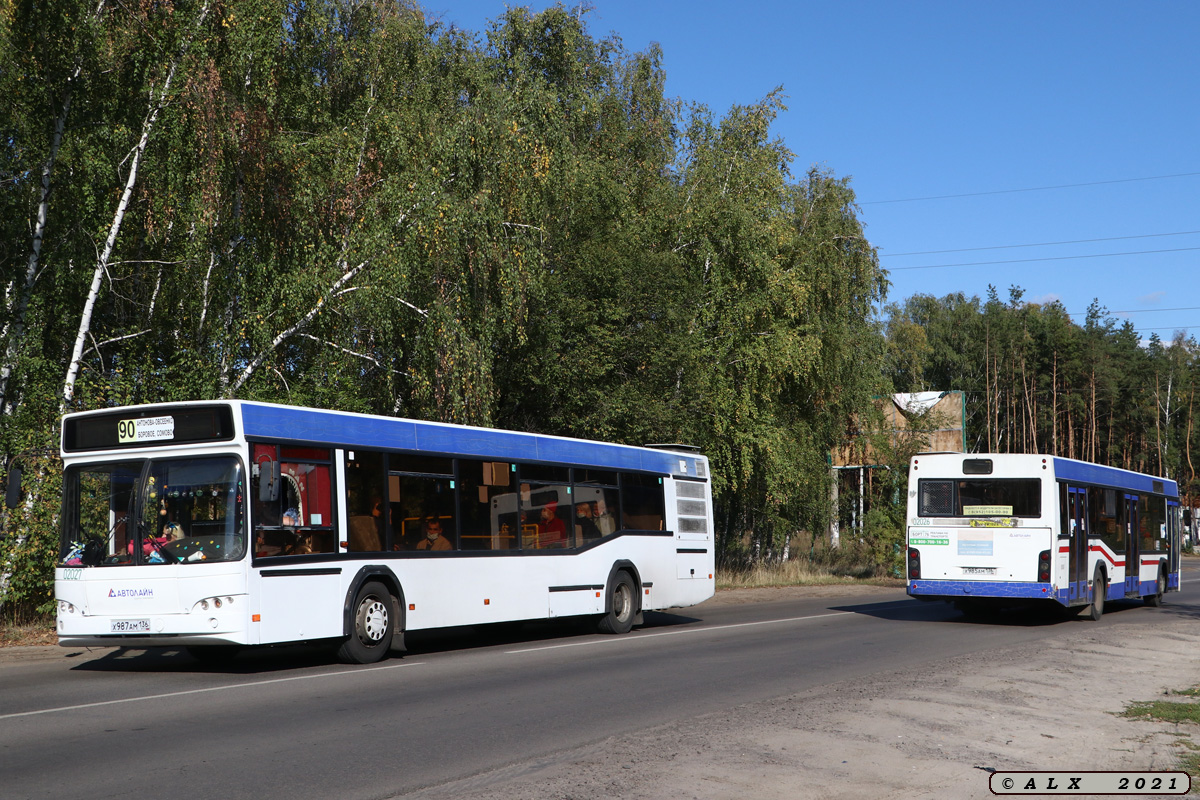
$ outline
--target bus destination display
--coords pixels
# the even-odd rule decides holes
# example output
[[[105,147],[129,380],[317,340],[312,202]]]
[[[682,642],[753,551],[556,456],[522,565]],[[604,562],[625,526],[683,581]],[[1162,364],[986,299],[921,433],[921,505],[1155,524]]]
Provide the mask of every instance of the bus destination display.
[[[197,405],[199,406],[148,407],[141,411],[132,409],[106,413],[69,416],[64,421],[62,445],[65,452],[74,452],[131,447],[148,447],[232,440],[235,432],[231,407],[222,405]]]
[[[138,419],[127,419],[118,421],[118,441],[123,444],[137,442],[170,440],[174,438],[175,423],[173,417],[169,416]]]

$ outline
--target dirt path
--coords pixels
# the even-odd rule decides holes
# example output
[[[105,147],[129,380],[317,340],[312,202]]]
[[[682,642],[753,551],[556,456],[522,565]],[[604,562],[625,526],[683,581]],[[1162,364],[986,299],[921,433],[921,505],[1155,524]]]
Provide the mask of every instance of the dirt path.
[[[1171,770],[1188,734],[1164,723],[1133,721],[1116,715],[1132,700],[1151,700],[1165,691],[1200,685],[1200,623],[1181,618],[1147,631],[1126,625],[1089,626],[1056,639],[1051,650],[1044,643],[956,658],[929,672],[882,674],[869,681],[839,684],[772,702],[757,703],[600,742],[423,791],[407,797],[437,798],[554,800],[623,797],[663,800],[690,799],[905,798],[990,798],[989,770]],[[1074,694],[1079,707],[1068,714],[1063,704],[1067,691],[1087,681],[1089,694]]]

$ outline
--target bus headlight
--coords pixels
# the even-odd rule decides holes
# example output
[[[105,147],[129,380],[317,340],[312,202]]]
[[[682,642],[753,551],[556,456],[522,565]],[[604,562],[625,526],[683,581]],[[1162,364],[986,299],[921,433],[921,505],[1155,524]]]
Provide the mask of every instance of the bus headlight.
[[[193,610],[207,611],[211,608],[220,609],[227,605],[232,605],[234,602],[234,598],[230,596],[215,596],[202,599],[195,604]]]

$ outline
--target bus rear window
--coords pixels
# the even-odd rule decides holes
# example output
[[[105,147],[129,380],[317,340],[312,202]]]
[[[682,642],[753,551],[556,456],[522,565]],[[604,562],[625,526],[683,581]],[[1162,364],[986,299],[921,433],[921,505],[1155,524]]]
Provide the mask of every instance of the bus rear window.
[[[924,517],[1040,517],[1040,479],[968,479],[962,480],[920,479],[919,484],[919,500],[918,515]]]

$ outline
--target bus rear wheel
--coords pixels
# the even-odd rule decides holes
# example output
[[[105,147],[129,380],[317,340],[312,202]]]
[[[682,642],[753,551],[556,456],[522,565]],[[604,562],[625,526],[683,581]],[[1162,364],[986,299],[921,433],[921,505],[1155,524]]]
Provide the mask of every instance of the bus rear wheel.
[[[597,621],[597,628],[599,632],[607,634],[624,634],[631,630],[636,613],[635,602],[636,594],[633,580],[627,571],[619,571],[614,577],[609,593],[610,607]]]
[[[1106,596],[1106,585],[1103,571],[1097,566],[1093,579],[1093,599],[1091,604],[1087,608],[1087,617],[1093,621],[1099,621],[1103,614]]]
[[[353,628],[351,634],[343,641],[338,649],[338,658],[344,662],[365,664],[379,661],[388,651],[393,636],[392,599],[390,592],[381,582],[368,581],[356,593],[353,609]]]
[[[1162,607],[1167,582],[1165,572],[1160,568],[1156,584],[1156,592],[1143,598],[1145,604],[1154,607]]]

